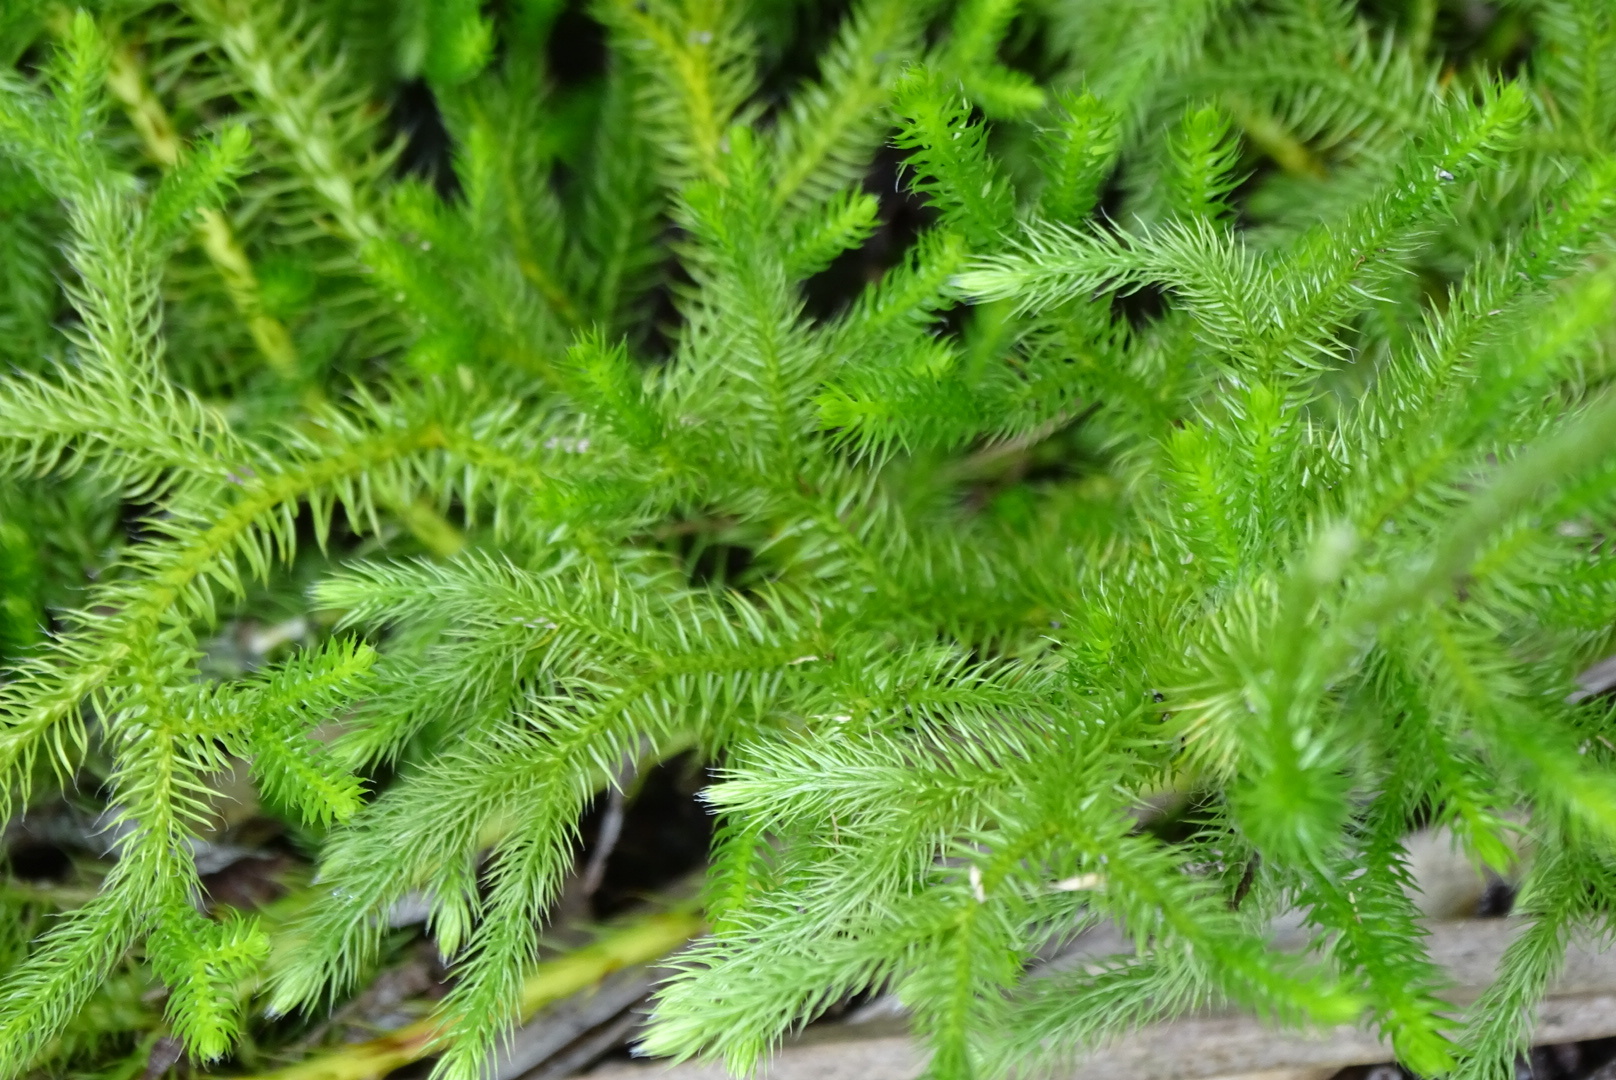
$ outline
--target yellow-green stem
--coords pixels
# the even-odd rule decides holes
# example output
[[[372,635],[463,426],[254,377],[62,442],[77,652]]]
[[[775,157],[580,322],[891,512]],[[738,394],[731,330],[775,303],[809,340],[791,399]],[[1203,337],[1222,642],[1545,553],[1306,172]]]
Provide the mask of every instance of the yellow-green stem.
[[[1222,103],[1232,117],[1240,126],[1253,145],[1277,164],[1286,174],[1307,179],[1322,180],[1328,178],[1328,172],[1317,156],[1280,123],[1277,118],[1237,95],[1226,95]]]
[[[300,367],[297,349],[284,323],[262,309],[260,282],[226,215],[216,209],[201,210],[197,229],[202,248],[222,280],[235,308],[245,318],[250,336],[269,367],[282,379],[295,380]],[[151,90],[133,50],[125,44],[112,51],[107,74],[107,86],[124,108],[148,155],[166,170],[179,162],[183,144],[164,106]],[[464,536],[425,500],[388,507],[423,545],[437,557],[454,556],[464,545]],[[317,386],[306,390],[307,403],[314,406],[324,399]]]
[[[543,1008],[596,985],[602,979],[620,969],[657,960],[704,931],[700,912],[684,908],[655,913],[608,933],[591,944],[539,964],[524,982],[517,1014],[525,1020]],[[424,1058],[440,1048],[441,1017],[428,1017],[379,1038],[340,1047],[332,1052],[286,1068],[243,1080],[377,1080],[391,1071]]]
[[[282,378],[295,378],[299,365],[295,347],[284,323],[262,310],[260,285],[251,263],[223,212],[208,208],[199,215],[198,231],[202,248],[221,277],[234,306],[247,321],[249,332],[268,365]],[[107,87],[122,105],[149,156],[165,169],[172,169],[180,160],[183,145],[165,109],[148,84],[134,51],[126,44],[113,49],[108,66]]]

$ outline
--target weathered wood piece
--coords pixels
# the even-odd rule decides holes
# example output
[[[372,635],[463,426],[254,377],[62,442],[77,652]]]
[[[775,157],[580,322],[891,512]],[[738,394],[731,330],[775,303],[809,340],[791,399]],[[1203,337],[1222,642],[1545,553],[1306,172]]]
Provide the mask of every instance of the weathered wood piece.
[[[1252,1017],[1232,1012],[1197,1015],[1148,1026],[1116,1042],[1063,1074],[1063,1080],[1204,1080],[1261,1074],[1300,1078],[1348,1066],[1390,1060],[1390,1050],[1374,1033],[1350,1026],[1298,1033],[1270,1027]],[[923,1055],[916,1043],[887,1021],[825,1026],[785,1048],[760,1075],[768,1080],[914,1080],[922,1073]],[[1536,1038],[1542,1044],[1616,1036],[1616,945],[1584,938],[1572,944],[1562,976],[1541,1009]],[[1448,973],[1449,999],[1461,1006],[1473,1002],[1487,985],[1508,942],[1522,929],[1521,921],[1509,919],[1472,919],[1432,924],[1430,942],[1432,957]],[[616,1064],[590,1072],[590,1080],[727,1080],[722,1066],[689,1062],[678,1066]]]

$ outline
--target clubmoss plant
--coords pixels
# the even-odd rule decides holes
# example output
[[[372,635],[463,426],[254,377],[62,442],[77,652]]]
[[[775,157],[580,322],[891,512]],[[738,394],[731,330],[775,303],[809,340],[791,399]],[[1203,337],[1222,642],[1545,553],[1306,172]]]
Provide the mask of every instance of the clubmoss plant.
[[[401,898],[430,898],[429,932],[452,967],[435,1078],[473,1080],[508,1028],[591,800],[662,759],[693,752],[712,770],[705,798],[719,824],[704,902],[709,929],[659,991],[644,1050],[755,1067],[783,1037],[848,995],[890,987],[909,1008],[938,1080],[1035,1072],[1151,1019],[1228,1002],[1286,1024],[1371,1023],[1418,1074],[1504,1079],[1575,928],[1609,929],[1616,888],[1616,748],[1609,702],[1577,691],[1576,673],[1611,652],[1616,568],[1603,546],[1616,508],[1616,400],[1607,389],[1616,324],[1616,13],[1605,0],[1025,0],[645,0],[357,3],[350,0],[122,0],[79,11],[16,0],[0,16],[0,550],[0,809],[15,817],[65,785],[103,801],[117,859],[94,897],[0,949],[0,1076],[72,1068],[85,1008],[132,984],[196,1061],[229,1056],[249,1012],[324,1011],[365,985]],[[1444,825],[1478,864],[1524,875],[1517,911],[1528,919],[1485,998],[1456,1013],[1425,950],[1402,840],[1423,824]],[[286,926],[205,904],[195,855],[222,773],[236,761],[319,855],[316,895]],[[323,639],[236,679],[208,674],[208,636],[251,597],[309,576]],[[1136,951],[1100,965],[1028,977],[1051,944],[1114,919]],[[1296,908],[1317,933],[1303,956],[1271,950],[1266,926]]]

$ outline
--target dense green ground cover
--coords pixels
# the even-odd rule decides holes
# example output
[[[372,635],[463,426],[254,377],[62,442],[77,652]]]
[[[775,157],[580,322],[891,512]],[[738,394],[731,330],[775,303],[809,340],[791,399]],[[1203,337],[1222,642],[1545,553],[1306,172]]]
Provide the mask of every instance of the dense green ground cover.
[[[1371,1022],[1420,1073],[1504,1078],[1572,929],[1606,926],[1616,894],[1616,739],[1606,699],[1576,692],[1575,674],[1611,651],[1616,567],[1604,552],[1616,470],[1616,400],[1607,393],[1616,291],[1616,15],[1605,0],[856,0],[604,0],[580,9],[545,0],[109,2],[86,12],[14,0],[0,18],[0,586],[0,804],[17,830],[65,805],[96,818],[107,853],[0,890],[0,1074],[141,1075],[165,1032],[198,1061],[272,1062],[399,946],[388,912],[425,898],[428,936],[450,967],[436,1076],[470,1080],[510,1024],[548,912],[574,878],[580,815],[668,759],[704,762],[716,830],[703,902],[709,930],[658,994],[645,1049],[750,1066],[785,1034],[848,995],[891,986],[910,1008],[941,1080],[1040,1068],[1133,1024],[1218,1001],[1293,1023]],[[1524,874],[1521,935],[1491,992],[1463,1016],[1446,1006],[1405,886],[1404,835],[1440,823],[1480,865]],[[218,846],[221,793],[244,769],[289,858],[318,874],[271,913],[209,895],[198,860]],[[1049,979],[1023,979],[1030,957],[1098,920],[1120,920],[1137,954]],[[1269,951],[1264,925],[1299,907],[1319,934],[1308,956]],[[298,630],[242,653],[242,629],[297,617]]]

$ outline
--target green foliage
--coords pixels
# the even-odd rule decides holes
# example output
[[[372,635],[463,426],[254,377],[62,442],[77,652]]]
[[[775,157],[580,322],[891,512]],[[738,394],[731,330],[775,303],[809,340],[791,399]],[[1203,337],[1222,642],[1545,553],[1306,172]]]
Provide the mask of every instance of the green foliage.
[[[151,1023],[145,979],[164,987],[163,1022],[198,1061],[229,1056],[250,1016],[324,1010],[360,989],[387,949],[388,912],[410,893],[431,900],[430,932],[452,967],[435,1076],[471,1080],[508,1028],[591,799],[636,771],[692,751],[713,771],[709,926],[659,992],[648,1051],[718,1057],[739,1073],[845,995],[888,987],[909,1006],[938,1080],[1041,1069],[1149,1020],[1224,1001],[1288,1024],[1371,1022],[1418,1073],[1503,1077],[1574,930],[1610,924],[1616,799],[1610,705],[1573,694],[1575,673],[1611,650],[1616,404],[1609,391],[1616,295],[1616,33],[1600,3],[1509,5],[1479,39],[1437,21],[1379,25],[1348,1],[858,0],[810,58],[781,35],[791,15],[729,0],[601,0],[587,9],[608,44],[603,66],[562,65],[561,4],[191,2],[0,18],[0,351],[0,808],[15,817],[63,787],[102,797],[117,859],[92,899],[0,940],[0,1076],[105,1063],[83,1026]],[[1457,1019],[1424,947],[1403,840],[1424,823],[1447,826],[1475,861],[1505,871],[1527,849],[1523,932],[1484,999]],[[196,857],[228,770],[244,764],[267,805],[319,854],[316,899],[273,928],[206,898]],[[323,639],[256,670],[221,679],[206,660],[218,624],[312,565]],[[1029,977],[1045,949],[1102,920],[1122,925],[1131,955]],[[390,135],[385,103],[429,95],[449,141],[441,161]],[[1276,953],[1265,928],[1291,909],[1318,933],[1306,955]]]

